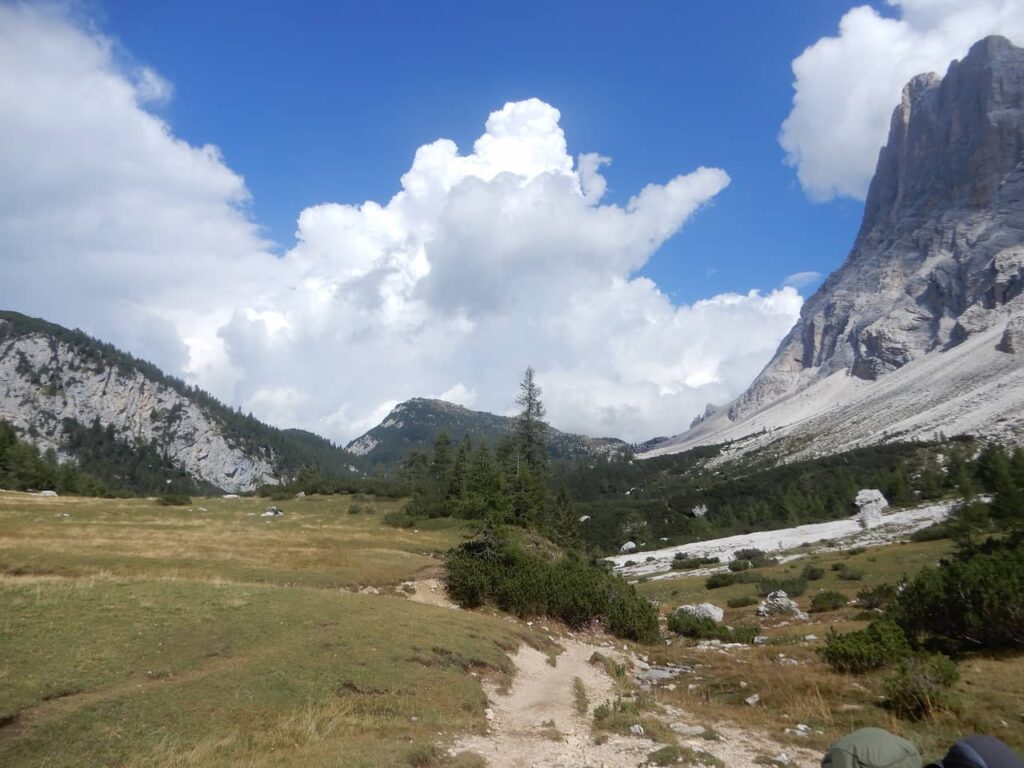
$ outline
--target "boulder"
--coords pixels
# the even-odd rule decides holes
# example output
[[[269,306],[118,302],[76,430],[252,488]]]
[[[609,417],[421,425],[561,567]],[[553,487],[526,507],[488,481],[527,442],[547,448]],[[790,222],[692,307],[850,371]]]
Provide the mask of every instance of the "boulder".
[[[676,610],[676,614],[682,613],[686,613],[701,617],[705,617],[710,619],[719,624],[724,619],[724,611],[720,607],[704,602],[706,603],[681,605]]]
[[[44,490],[39,492],[39,496],[44,497],[58,497],[58,492],[51,490]]]
[[[789,597],[785,591],[778,590],[769,594],[760,604],[756,612],[759,617],[768,617],[782,615],[789,615],[802,620],[806,620],[810,617],[798,607],[799,606]]]
[[[283,516],[284,512],[275,506],[269,506],[261,515],[261,517],[274,517]]]
[[[632,541],[628,541],[620,547],[620,553],[630,553],[635,551],[637,547],[636,543]]]
[[[863,528],[868,529],[875,527],[880,524],[883,511],[889,506],[883,494],[878,489],[862,489],[856,495],[854,502],[858,509],[857,518]]]
[[[1017,316],[1009,319],[1001,339],[996,348],[999,351],[1009,354],[1015,354],[1024,349],[1024,316]]]

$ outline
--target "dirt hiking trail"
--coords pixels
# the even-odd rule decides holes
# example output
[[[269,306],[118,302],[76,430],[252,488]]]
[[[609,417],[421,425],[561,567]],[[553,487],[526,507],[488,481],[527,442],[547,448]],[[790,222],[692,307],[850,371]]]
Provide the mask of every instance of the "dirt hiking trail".
[[[516,673],[508,693],[502,693],[493,685],[484,685],[491,704],[488,714],[490,725],[487,735],[463,737],[451,749],[452,755],[468,750],[484,757],[491,768],[614,768],[646,765],[647,756],[664,745],[639,737],[610,735],[605,743],[596,745],[592,729],[593,707],[616,698],[614,683],[603,668],[588,662],[595,652],[616,657],[609,649],[565,637],[558,642],[565,648],[553,668],[544,653],[523,645],[513,657]],[[706,741],[700,736],[679,736],[679,746],[705,752],[721,760],[727,768],[741,768],[758,765],[758,758],[775,757],[784,752],[792,768],[818,768],[820,755],[777,743],[764,735],[751,733],[726,724],[702,722],[692,714],[663,706],[660,711],[649,713],[668,724],[682,723],[712,726],[722,736],[720,741]],[[589,704],[586,714],[577,712],[573,683],[576,678],[582,681]]]

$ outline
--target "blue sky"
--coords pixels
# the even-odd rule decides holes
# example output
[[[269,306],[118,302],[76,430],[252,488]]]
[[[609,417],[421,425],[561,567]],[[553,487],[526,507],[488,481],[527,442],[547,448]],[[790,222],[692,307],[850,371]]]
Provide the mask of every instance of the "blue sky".
[[[0,1],[0,306],[86,330],[276,425],[304,427],[344,443],[377,424],[400,400],[427,395],[502,414],[514,408],[515,386],[528,364],[535,367],[552,423],[562,429],[636,439],[681,432],[707,403],[726,404],[742,392],[771,358],[816,282],[840,264],[852,245],[872,171],[904,83],[918,72],[943,71],[981,36],[996,32],[1024,42],[1024,0],[890,0],[873,5],[808,0],[779,3],[611,2],[482,3],[140,2],[126,0]],[[818,276],[794,287],[782,284],[796,272]]]
[[[290,3],[250,0],[244,4],[198,2],[100,2],[100,24],[135,56],[174,83],[175,96],[163,112],[177,134],[193,143],[217,143],[231,168],[244,175],[251,192],[254,216],[282,248],[292,245],[299,210],[324,201],[356,202],[389,199],[418,146],[439,137],[453,138],[465,152],[479,134],[486,115],[507,102],[535,96],[559,108],[571,153],[598,152],[614,159],[605,172],[612,201],[623,202],[642,187],[704,164],[721,167],[733,177],[732,185],[661,248],[643,271],[678,301],[690,302],[718,292],[776,288],[788,274],[805,271],[829,272],[843,261],[859,223],[861,202],[847,199],[812,204],[803,192],[776,139],[793,96],[791,62],[805,48],[836,29],[839,17],[855,3],[807,0],[782,3],[562,2],[499,4],[478,2]]]

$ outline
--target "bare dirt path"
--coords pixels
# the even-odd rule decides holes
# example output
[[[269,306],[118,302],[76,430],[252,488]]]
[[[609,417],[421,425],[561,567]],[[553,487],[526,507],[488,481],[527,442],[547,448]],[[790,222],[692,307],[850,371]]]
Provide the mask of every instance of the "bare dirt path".
[[[600,766],[637,766],[655,746],[649,740],[612,736],[604,745],[595,745],[590,727],[591,714],[578,714],[574,701],[574,677],[582,681],[591,708],[606,700],[614,698],[611,678],[587,661],[597,648],[580,642],[566,639],[558,641],[566,650],[557,657],[557,666],[550,666],[547,655],[523,645],[513,658],[517,672],[509,692],[504,696],[492,687],[487,690],[493,715],[490,731],[487,735],[464,738],[455,745],[454,752],[473,751],[487,759],[489,768],[596,768]]]
[[[647,739],[612,735],[602,744],[596,744],[591,728],[593,706],[615,698],[614,684],[603,668],[588,663],[594,651],[610,656],[609,649],[566,638],[558,640],[566,651],[557,657],[557,665],[552,667],[543,653],[523,645],[513,657],[517,672],[510,690],[504,694],[491,685],[486,691],[491,703],[491,725],[486,735],[464,737],[451,748],[453,754],[468,750],[484,757],[491,768],[633,768],[647,764],[647,756],[662,746]],[[780,744],[770,737],[723,723],[703,722],[697,715],[670,708],[652,713],[667,724],[680,723],[712,727],[722,737],[717,741],[707,741],[699,735],[679,736],[679,746],[712,755],[728,768],[746,768],[764,764],[764,759],[785,755],[786,765],[796,768],[817,768],[821,755]],[[589,703],[588,712],[582,715],[575,709],[574,678],[582,680]]]

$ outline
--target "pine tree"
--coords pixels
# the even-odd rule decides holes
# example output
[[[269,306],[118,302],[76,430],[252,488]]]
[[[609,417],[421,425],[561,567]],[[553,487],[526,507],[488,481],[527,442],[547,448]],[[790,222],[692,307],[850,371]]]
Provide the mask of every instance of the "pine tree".
[[[533,474],[539,478],[545,475],[547,464],[547,455],[545,445],[547,426],[544,421],[545,409],[540,398],[542,391],[535,381],[535,374],[532,367],[527,367],[515,402],[522,408],[517,418],[516,431],[518,460],[529,468]]]

